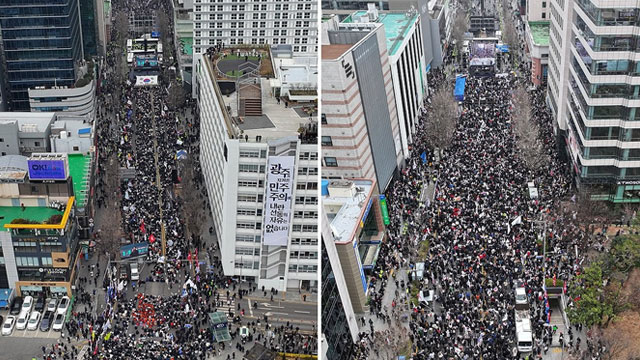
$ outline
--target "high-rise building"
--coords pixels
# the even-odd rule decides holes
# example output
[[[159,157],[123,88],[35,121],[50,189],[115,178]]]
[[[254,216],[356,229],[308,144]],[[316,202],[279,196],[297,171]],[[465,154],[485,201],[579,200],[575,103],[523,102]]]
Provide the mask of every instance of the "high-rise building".
[[[359,340],[358,334],[359,332],[358,323],[350,300],[341,266],[337,261],[338,257],[334,242],[327,242],[322,235],[322,273],[321,282],[322,286],[321,295],[323,347],[323,359],[349,359],[353,356],[354,346]],[[329,223],[326,212],[322,211],[322,231],[330,233]]]
[[[80,0],[80,14],[82,31],[83,45],[85,56],[94,56],[98,55],[98,46],[100,41],[98,29],[97,6],[103,6],[102,0]]]
[[[323,23],[322,63],[323,67],[322,96],[323,113],[322,118],[322,136],[323,176],[330,179],[351,178],[376,179],[382,192],[392,179],[395,170],[404,162],[395,96],[391,79],[391,70],[383,24],[376,23],[342,25],[337,22],[335,16]]]
[[[79,0],[50,0],[45,3],[41,0],[8,0],[0,2],[0,28],[2,35],[3,52],[10,98],[11,109],[29,111],[28,89],[37,86],[73,86],[76,80],[76,68],[80,60],[84,58],[79,4]]]
[[[389,0],[380,0],[376,1],[366,0],[322,0],[321,4],[323,10],[366,10],[369,3],[374,3],[379,9],[384,10],[389,10],[390,2]]]
[[[194,68],[201,122],[200,152],[202,168],[216,235],[221,252],[222,268],[226,276],[237,276],[253,280],[260,286],[282,290],[289,288],[316,291],[318,276],[318,163],[317,122],[307,114],[313,107],[313,102],[288,106],[268,94],[274,93],[269,79],[259,77],[256,72],[247,72],[236,82],[218,80],[218,66],[209,55],[202,55]],[[297,77],[301,71],[314,71],[307,67],[296,67]]]
[[[194,54],[202,54],[208,48],[217,44],[222,44],[226,46],[241,45],[281,45],[285,44],[292,45],[294,53],[311,54],[317,53],[317,2],[310,0],[270,1],[269,2],[254,0],[238,2],[234,0],[225,0],[219,1],[203,0],[194,3]]]
[[[640,44],[638,30],[640,23],[640,6],[636,0],[624,0],[613,2],[590,0],[550,0],[551,23],[548,83],[548,102],[555,116],[554,129],[567,149],[578,186],[591,188],[604,199],[616,202],[638,201],[640,194],[640,131],[635,125],[640,118],[640,76]]]
[[[549,41],[550,24],[549,20],[550,16],[550,10],[549,1],[528,1],[527,6],[525,27],[527,51],[531,67],[531,81],[534,85],[539,86],[546,83],[548,75]]]
[[[391,77],[396,103],[400,133],[400,145],[404,158],[408,158],[410,154],[410,145],[413,141],[414,134],[423,99],[428,91],[426,72],[427,64],[425,60],[420,16],[416,9],[412,9],[401,12],[385,12],[379,11],[371,3],[367,11],[357,11],[341,22],[341,26],[351,27],[355,30],[368,23],[380,23],[384,25],[387,54],[391,71]]]
[[[329,181],[323,180],[322,189],[322,207],[323,217],[327,225],[322,227],[323,241],[328,248],[327,242],[333,242],[328,252],[334,273],[341,272],[345,282],[344,286],[349,296],[354,313],[362,315],[369,311],[367,300],[369,288],[369,279],[372,274],[380,249],[381,244],[385,236],[385,224],[386,199],[378,194],[374,181],[370,180],[356,179],[352,180],[335,180]]]

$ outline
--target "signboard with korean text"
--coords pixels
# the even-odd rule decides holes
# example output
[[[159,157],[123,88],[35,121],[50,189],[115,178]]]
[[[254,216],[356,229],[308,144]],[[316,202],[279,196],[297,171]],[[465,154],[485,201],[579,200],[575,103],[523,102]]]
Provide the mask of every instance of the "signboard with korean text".
[[[384,194],[380,194],[379,196],[380,200],[381,212],[382,212],[383,220],[385,225],[389,225],[390,224],[390,220],[387,205],[386,198]]]
[[[64,160],[53,160],[45,159],[41,160],[29,159],[28,164],[29,179],[34,180],[67,180],[67,174]]]
[[[294,168],[294,156],[270,156],[268,160],[267,177],[267,185],[266,202],[264,214],[264,245],[269,245],[286,246],[288,243],[288,237],[290,225],[292,198],[291,200]]]

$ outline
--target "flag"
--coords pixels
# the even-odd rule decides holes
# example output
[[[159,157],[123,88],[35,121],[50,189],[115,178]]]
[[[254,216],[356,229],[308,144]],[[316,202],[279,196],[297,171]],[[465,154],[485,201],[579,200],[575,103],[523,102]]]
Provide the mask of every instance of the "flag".
[[[140,229],[144,235],[146,233],[146,229],[145,227],[144,220],[143,218],[140,226]]]
[[[149,237],[149,241],[152,245],[156,240],[156,239],[154,235],[152,234],[150,234]]]
[[[425,164],[427,163],[427,157],[426,152],[423,152],[420,156],[424,165]]]
[[[565,280],[563,287],[563,293],[566,294],[567,288],[567,283]]]
[[[515,218],[511,224],[511,226],[513,226],[517,225],[522,224],[522,217],[521,215],[516,218]]]
[[[553,281],[553,285],[555,288],[556,284],[556,280],[557,282],[556,278],[556,274],[554,272]]]

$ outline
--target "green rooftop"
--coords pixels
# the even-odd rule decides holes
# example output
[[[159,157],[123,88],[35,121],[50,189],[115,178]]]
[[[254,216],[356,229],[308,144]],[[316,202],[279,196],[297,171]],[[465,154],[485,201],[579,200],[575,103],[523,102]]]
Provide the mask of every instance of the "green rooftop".
[[[385,13],[379,12],[377,23],[381,23],[384,25],[388,51],[390,56],[394,55],[405,38],[409,30],[418,19],[418,15],[416,14],[408,18],[405,13]],[[361,16],[366,15],[367,11],[364,10],[355,12],[343,20],[342,23],[355,23],[354,19],[360,18]]]
[[[549,46],[549,40],[550,22],[540,21],[530,21],[529,26],[531,30],[531,34],[535,45],[544,46]]]
[[[3,225],[11,223],[15,219],[23,219],[40,222],[41,223],[49,219],[53,215],[63,215],[63,211],[58,211],[58,210],[46,207],[25,207],[24,210],[19,206],[13,207],[8,207],[2,206],[0,209],[0,231],[6,231]]]
[[[76,207],[80,209],[86,207],[87,196],[89,189],[87,186],[90,174],[90,166],[91,156],[80,154],[69,154],[68,157],[70,174],[72,178],[74,191],[76,198]]]

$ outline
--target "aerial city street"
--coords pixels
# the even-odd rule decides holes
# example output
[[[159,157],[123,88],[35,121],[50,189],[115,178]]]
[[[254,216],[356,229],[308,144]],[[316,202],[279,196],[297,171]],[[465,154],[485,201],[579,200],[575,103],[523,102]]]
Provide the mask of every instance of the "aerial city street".
[[[2,246],[0,253],[0,359],[318,359],[318,164],[316,4],[302,0],[275,5],[254,1],[194,1],[152,0],[12,0],[0,2],[0,28],[2,32],[2,107],[0,114],[0,239]],[[301,21],[283,24],[281,34],[259,32],[288,15]],[[248,21],[258,18],[269,25]]]
[[[639,165],[635,122],[638,118],[638,30],[640,10],[636,1],[607,2],[592,0],[451,0],[323,1],[321,62],[322,230],[321,326],[322,356],[331,359],[637,359],[640,353],[640,302],[640,240],[637,215]]]

